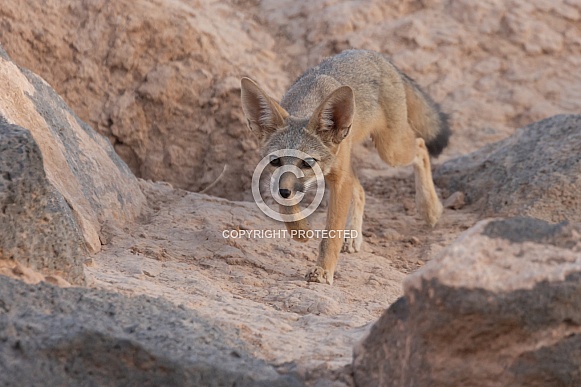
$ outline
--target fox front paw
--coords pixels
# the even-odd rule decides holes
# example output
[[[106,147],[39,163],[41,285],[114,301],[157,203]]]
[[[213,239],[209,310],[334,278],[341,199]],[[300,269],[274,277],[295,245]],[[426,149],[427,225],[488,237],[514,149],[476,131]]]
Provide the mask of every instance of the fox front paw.
[[[333,281],[333,273],[326,270],[321,267],[317,266],[318,267],[311,268],[307,273],[305,277],[308,282],[327,283],[326,284],[332,285]]]

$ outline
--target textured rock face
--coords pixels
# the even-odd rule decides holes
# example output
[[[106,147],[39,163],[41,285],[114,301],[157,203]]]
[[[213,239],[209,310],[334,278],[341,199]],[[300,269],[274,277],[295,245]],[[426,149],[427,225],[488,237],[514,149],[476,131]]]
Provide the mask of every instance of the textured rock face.
[[[243,342],[238,339],[235,331],[224,331],[197,316],[195,312],[182,309],[167,302],[146,297],[129,298],[108,292],[76,288],[63,289],[43,284],[34,286],[0,276],[0,382],[2,386],[62,385],[225,386],[302,386],[301,382],[289,376],[280,376],[270,365],[249,355]]]
[[[579,26],[581,4],[575,0],[489,1],[444,0],[386,2],[382,0],[357,1],[313,0],[144,1],[68,0],[39,2],[35,0],[4,0],[0,13],[0,40],[17,61],[44,77],[87,123],[111,139],[115,149],[139,177],[169,182],[178,187],[198,192],[214,181],[226,163],[229,167],[223,179],[208,193],[233,199],[250,198],[250,177],[257,160],[255,141],[246,129],[239,103],[239,76],[251,76],[278,99],[293,78],[325,57],[347,48],[376,49],[391,56],[396,65],[418,81],[452,116],[454,135],[445,157],[463,154],[508,136],[518,127],[557,113],[573,113],[581,110],[581,72],[581,30]],[[382,165],[377,157],[367,167]]]
[[[354,371],[357,385],[397,386],[420,385],[457,386],[523,386],[578,385],[581,381],[581,224],[551,224],[532,218],[511,218],[482,221],[462,235],[437,258],[404,280],[404,297],[392,305],[373,327],[368,337],[355,348]]]
[[[0,223],[1,227],[0,238],[0,259],[12,259],[26,266],[36,269],[42,269],[51,274],[56,274],[76,283],[82,283],[84,279],[82,264],[83,258],[87,251],[81,231],[75,222],[73,213],[62,195],[51,185],[46,176],[40,149],[28,130],[4,122],[0,115]]]
[[[566,219],[581,222],[581,115],[559,115],[540,121],[518,130],[515,134],[504,140],[481,149],[471,154],[451,160],[443,164],[435,174],[435,183],[451,192],[461,191],[466,193],[467,201],[474,204],[487,215],[527,215],[553,222],[558,222]]]
[[[3,92],[0,98],[0,196],[2,227],[0,257],[15,260],[36,269],[46,269],[76,283],[82,282],[82,256],[86,251],[95,252],[102,248],[99,236],[102,225],[106,222],[121,225],[134,219],[140,212],[145,199],[134,176],[116,154],[108,141],[81,121],[43,80],[26,70],[19,69],[4,53],[0,56],[0,82]]]
[[[210,193],[237,199],[250,195],[251,174],[259,159],[254,138],[247,129],[239,101],[241,75],[261,79],[261,84],[275,95],[282,95],[283,87],[289,82],[273,52],[274,40],[254,22],[232,6],[219,1],[135,1],[73,0],[39,3],[34,0],[10,1],[3,3],[0,18],[6,27],[0,29],[0,39],[13,57],[47,79],[73,107],[75,111],[95,129],[109,138],[117,151],[138,177],[165,181],[192,191],[200,191],[214,181],[227,164],[228,168],[223,178]]]

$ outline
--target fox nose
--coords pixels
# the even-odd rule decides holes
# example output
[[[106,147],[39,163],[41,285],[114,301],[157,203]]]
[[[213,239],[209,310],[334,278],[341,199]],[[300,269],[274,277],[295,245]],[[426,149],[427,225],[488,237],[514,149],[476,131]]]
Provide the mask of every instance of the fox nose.
[[[283,188],[279,189],[279,192],[282,197],[286,199],[287,198],[289,198],[291,194],[291,190],[287,189],[281,189]]]

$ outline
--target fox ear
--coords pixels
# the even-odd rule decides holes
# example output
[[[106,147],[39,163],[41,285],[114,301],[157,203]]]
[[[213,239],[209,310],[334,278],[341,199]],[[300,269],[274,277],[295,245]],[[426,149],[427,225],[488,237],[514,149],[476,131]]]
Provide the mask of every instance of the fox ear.
[[[274,100],[267,95],[255,82],[248,78],[242,78],[241,83],[241,95],[242,107],[248,123],[249,128],[263,141],[278,129],[284,125],[284,119],[290,115]]]
[[[338,144],[349,134],[353,122],[355,111],[355,103],[353,91],[349,86],[342,86],[331,93],[319,106],[311,118],[311,122],[314,126],[317,134],[323,141]]]

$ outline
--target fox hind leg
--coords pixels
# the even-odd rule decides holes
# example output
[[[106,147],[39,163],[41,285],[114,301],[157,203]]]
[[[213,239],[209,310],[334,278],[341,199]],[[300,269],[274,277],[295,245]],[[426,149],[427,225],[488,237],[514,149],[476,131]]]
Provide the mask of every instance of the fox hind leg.
[[[398,118],[392,122],[394,130],[390,130],[386,128],[378,133],[373,134],[375,145],[381,158],[389,165],[395,167],[413,164],[415,176],[416,200],[417,211],[428,225],[432,227],[438,222],[439,218],[443,211],[443,207],[439,200],[433,184],[429,154],[425,142],[422,138],[417,138],[414,133],[408,125],[403,119],[405,115],[398,117],[395,113],[393,118]],[[386,134],[391,132],[391,136]]]
[[[443,207],[438,197],[433,182],[429,154],[425,142],[422,138],[416,138],[416,156],[413,162],[415,177],[416,201],[417,210],[427,224],[433,227],[438,221],[443,211]]]

